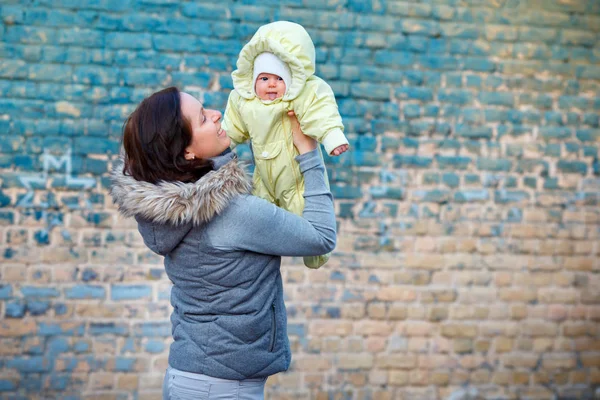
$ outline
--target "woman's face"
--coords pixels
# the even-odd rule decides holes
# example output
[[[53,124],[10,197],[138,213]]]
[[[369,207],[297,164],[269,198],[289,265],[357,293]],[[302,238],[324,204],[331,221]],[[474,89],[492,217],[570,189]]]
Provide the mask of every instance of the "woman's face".
[[[222,115],[218,110],[204,109],[201,103],[194,97],[184,92],[180,92],[181,110],[183,117],[189,122],[192,133],[192,141],[185,150],[185,158],[189,160],[196,158],[208,158],[217,156],[230,146],[230,139],[221,127],[221,119]]]

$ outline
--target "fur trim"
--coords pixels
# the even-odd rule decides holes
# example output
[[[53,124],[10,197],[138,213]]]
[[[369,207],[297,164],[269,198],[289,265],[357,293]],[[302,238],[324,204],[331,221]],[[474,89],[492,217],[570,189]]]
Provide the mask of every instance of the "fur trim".
[[[156,184],[136,180],[132,177],[122,173],[123,166],[122,162],[113,169],[111,176],[112,181],[111,194],[121,213],[126,217],[138,216],[156,223],[170,223],[176,225],[192,222],[196,226],[209,221],[224,210],[233,198],[239,195],[249,194],[252,189],[250,179],[235,159],[216,170],[210,172],[197,181],[192,183],[172,182],[162,181]]]

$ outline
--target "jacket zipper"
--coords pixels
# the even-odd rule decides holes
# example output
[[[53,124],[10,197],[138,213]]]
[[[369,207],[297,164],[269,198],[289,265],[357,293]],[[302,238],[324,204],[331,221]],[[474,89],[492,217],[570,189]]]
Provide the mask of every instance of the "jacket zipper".
[[[273,352],[274,350],[276,335],[276,321],[275,308],[275,304],[274,301],[271,305],[272,324],[271,325],[271,337],[269,349],[269,352]]]

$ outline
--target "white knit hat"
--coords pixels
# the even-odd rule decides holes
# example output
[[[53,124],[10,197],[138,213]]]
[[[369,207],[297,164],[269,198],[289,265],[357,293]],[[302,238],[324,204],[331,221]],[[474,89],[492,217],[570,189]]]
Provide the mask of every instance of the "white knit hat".
[[[286,86],[286,94],[292,82],[291,72],[287,64],[281,60],[275,55],[273,53],[263,52],[256,57],[254,61],[253,76],[253,86],[255,85],[256,79],[260,73],[268,73],[276,75],[282,78]]]

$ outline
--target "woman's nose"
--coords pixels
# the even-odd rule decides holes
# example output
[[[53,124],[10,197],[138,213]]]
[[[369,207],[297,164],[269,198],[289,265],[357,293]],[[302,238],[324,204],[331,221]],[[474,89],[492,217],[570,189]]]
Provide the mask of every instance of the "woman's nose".
[[[214,122],[216,122],[220,120],[222,116],[222,113],[220,111],[216,110],[212,110],[213,113],[212,118]]]

